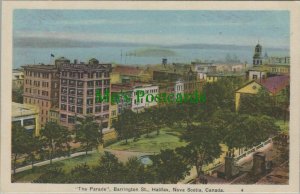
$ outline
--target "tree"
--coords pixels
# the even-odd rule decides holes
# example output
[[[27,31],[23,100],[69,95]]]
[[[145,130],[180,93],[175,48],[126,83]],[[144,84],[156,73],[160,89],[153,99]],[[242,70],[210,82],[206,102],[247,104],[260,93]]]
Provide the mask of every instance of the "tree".
[[[119,162],[117,157],[112,154],[108,152],[104,152],[104,155],[100,158],[99,165],[94,168],[93,170],[96,176],[95,177],[95,181],[98,183],[124,183],[126,179],[125,180],[126,175],[126,171],[123,164]]]
[[[137,126],[136,120],[136,116],[134,112],[128,109],[125,109],[121,115],[119,115],[117,119],[113,121],[113,126],[115,129],[118,135],[118,138],[123,140],[124,138],[126,144],[128,143],[128,139],[134,136],[134,132],[136,124]]]
[[[93,147],[97,148],[100,143],[102,143],[102,136],[101,130],[99,124],[98,125],[95,121],[94,122],[92,117],[87,117],[80,123],[82,124],[76,124],[75,129],[76,127],[76,133],[75,142],[80,142],[85,150],[87,156],[87,153],[89,149],[90,151]]]
[[[18,103],[23,103],[23,92],[24,94],[23,88],[19,88],[17,89],[13,89],[12,92],[12,101]]]
[[[279,131],[279,127],[275,124],[275,120],[270,117],[265,115],[255,116],[244,114],[239,114],[234,117],[234,120],[230,123],[226,129],[226,134],[224,137],[224,141],[227,146],[231,149],[236,148],[248,148],[258,144],[270,137],[274,135]]]
[[[23,144],[24,147],[26,147],[26,149],[25,153],[27,154],[27,159],[31,162],[32,168],[33,170],[34,166],[34,163],[36,159],[36,157],[39,153],[43,152],[43,144],[39,137],[36,137],[29,135],[25,142]]]
[[[95,175],[90,167],[85,163],[83,164],[82,164],[75,166],[67,176],[68,177],[67,180],[68,183],[95,183]]]
[[[181,157],[173,150],[168,149],[164,150],[161,150],[160,154],[152,156],[151,157],[153,163],[150,168],[155,172],[156,182],[163,183],[171,183],[175,184],[176,183],[187,175],[189,174],[190,167],[185,162],[182,157]]]
[[[126,171],[125,178],[125,183],[130,183],[135,184],[140,183],[138,184],[146,183],[149,178],[149,174],[146,170],[144,166],[141,162],[137,157],[132,157],[128,159],[128,160],[125,164]]]
[[[14,155],[13,158],[13,166],[14,174],[16,171],[17,160],[18,156],[19,156],[26,153],[27,146],[24,146],[24,141],[25,143],[30,136],[28,133],[27,133],[25,128],[19,124],[13,124],[12,127],[12,154]]]
[[[62,127],[56,123],[54,122],[47,122],[44,129],[42,130],[41,131],[41,135],[45,144],[49,151],[49,154],[50,164],[52,164],[52,160],[56,152],[61,152],[67,145],[70,140],[70,134],[66,128]]]
[[[185,152],[181,152],[184,153],[186,158],[189,158],[189,163],[195,166],[196,167],[197,175],[200,176],[203,172],[202,168],[204,164],[208,164],[221,155],[221,150],[220,143],[221,141],[218,134],[218,130],[211,123],[207,122],[198,126],[196,125],[191,125],[190,129],[185,132],[182,136],[181,138],[187,142],[188,144],[185,148]]]

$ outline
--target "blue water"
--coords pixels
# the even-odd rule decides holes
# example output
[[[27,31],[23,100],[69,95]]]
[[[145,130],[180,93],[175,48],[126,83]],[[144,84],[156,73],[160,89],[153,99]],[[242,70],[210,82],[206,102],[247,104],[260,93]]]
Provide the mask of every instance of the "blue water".
[[[72,62],[75,59],[84,62],[91,58],[97,58],[99,61],[107,63],[128,64],[142,65],[149,64],[161,64],[162,58],[165,56],[159,57],[145,57],[125,56],[126,52],[131,52],[142,47],[101,47],[99,48],[14,48],[13,53],[13,67],[17,68],[23,65],[30,64],[34,64],[42,63],[46,64],[53,63],[53,58],[50,57],[52,52],[55,56],[55,58],[62,56],[69,58]],[[253,48],[223,50],[221,49],[170,49],[177,53],[177,56],[167,57],[168,63],[179,62],[189,63],[196,59],[203,60],[201,61],[207,60],[224,61],[227,55],[236,56],[242,62],[246,61],[251,64],[253,53]],[[268,56],[284,56],[289,55],[289,50],[280,50],[268,49]],[[120,56],[122,51],[122,57]]]

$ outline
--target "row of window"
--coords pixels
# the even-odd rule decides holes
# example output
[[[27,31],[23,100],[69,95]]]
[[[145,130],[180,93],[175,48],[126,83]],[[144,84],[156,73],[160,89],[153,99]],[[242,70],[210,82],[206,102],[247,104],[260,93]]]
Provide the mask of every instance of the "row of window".
[[[62,85],[76,86],[76,82],[77,83],[77,87],[83,87],[84,83],[83,81],[79,81],[73,80],[62,79],[61,82]],[[97,80],[95,81],[88,81],[87,84],[88,87],[98,86],[102,86],[102,80]],[[104,80],[104,85],[108,85],[110,84],[110,80]]]
[[[158,89],[149,89],[151,90],[146,90],[144,91],[146,95],[147,94],[158,93]],[[138,92],[143,91],[141,90],[136,89],[138,90],[134,92],[133,95],[136,96]]]
[[[67,94],[68,93],[70,95],[76,95],[76,89],[74,88],[69,88],[69,91],[66,87],[62,87],[61,89],[61,93],[63,94]],[[96,88],[96,92],[97,96],[99,92],[99,94],[102,94],[102,91],[105,95],[106,92],[109,92],[109,88],[105,88],[102,90],[98,88],[97,90]],[[94,89],[88,89],[87,91],[87,95],[89,96],[93,96],[94,94]],[[82,96],[83,94],[83,90],[81,89],[77,89],[77,95],[78,95]]]
[[[47,91],[39,90],[37,89],[25,88],[25,92],[32,94],[42,95],[43,96],[48,96],[49,94],[49,92]],[[57,92],[55,92],[55,97],[57,97]]]
[[[287,73],[290,71],[286,68],[272,68],[272,72],[278,72],[283,73]]]
[[[28,76],[33,77],[37,77],[41,78],[39,77],[45,78],[49,78],[49,74],[51,73],[45,73],[37,72],[29,71],[25,71],[25,75]],[[54,72],[53,75],[54,77]]]
[[[46,106],[44,107],[48,107],[48,102],[47,101],[45,102],[42,100],[27,98],[25,96],[24,101],[26,103],[32,104],[36,104],[36,103],[41,105],[42,107]]]
[[[83,108],[78,106],[77,107],[75,106],[70,105],[68,106],[64,104],[61,104],[61,110],[63,110],[76,113],[83,114]],[[101,112],[102,109],[101,106],[97,106],[96,106],[94,111],[93,108],[94,107],[90,107],[86,108],[86,112],[87,114],[92,113],[97,113]],[[104,105],[106,106],[103,106],[103,111],[107,111],[109,110],[109,106],[108,105]]]
[[[63,71],[62,74],[63,77],[78,78],[82,78],[84,77],[84,73],[82,72],[69,72]],[[99,72],[95,72],[97,73],[87,73],[87,77],[90,78],[100,78],[104,75],[105,78],[109,77],[109,72],[103,72],[105,73]]]

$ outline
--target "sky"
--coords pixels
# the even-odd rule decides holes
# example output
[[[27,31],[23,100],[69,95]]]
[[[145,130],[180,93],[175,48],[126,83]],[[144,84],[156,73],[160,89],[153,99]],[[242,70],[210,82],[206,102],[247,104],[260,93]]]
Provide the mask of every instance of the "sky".
[[[14,10],[13,28],[14,44],[15,47],[32,47],[36,48],[49,46],[58,48],[63,47],[89,46],[98,42],[108,45],[118,44],[163,45],[171,46],[176,45],[207,44],[217,44],[249,46],[254,46],[259,40],[265,47],[285,49],[289,49],[289,44],[290,24],[288,11],[183,11],[157,11],[115,10]]]

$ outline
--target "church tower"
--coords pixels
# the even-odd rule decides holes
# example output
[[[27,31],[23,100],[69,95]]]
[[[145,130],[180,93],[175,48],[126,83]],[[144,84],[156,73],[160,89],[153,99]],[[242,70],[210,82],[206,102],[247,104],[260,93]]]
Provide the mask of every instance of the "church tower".
[[[262,53],[262,46],[258,43],[255,47],[255,49],[253,59],[253,65],[262,65],[262,58],[263,60]]]

